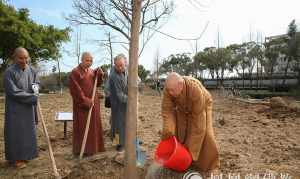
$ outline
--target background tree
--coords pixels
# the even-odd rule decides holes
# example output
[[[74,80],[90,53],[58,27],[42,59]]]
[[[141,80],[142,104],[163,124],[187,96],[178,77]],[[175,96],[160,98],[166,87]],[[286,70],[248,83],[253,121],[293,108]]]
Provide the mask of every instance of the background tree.
[[[4,2],[0,1],[0,40],[1,38],[0,47],[0,73],[4,71],[11,62],[11,56],[15,48],[21,46],[27,49],[30,55],[31,59],[31,63],[35,64],[39,61],[45,60],[54,60],[58,58],[60,46],[61,46],[62,42],[65,42],[69,40],[69,34],[70,30],[69,28],[63,29],[58,29],[51,25],[47,26],[40,25],[36,23],[29,18],[29,9],[22,9],[16,10],[12,7],[3,3]]]
[[[63,72],[61,72],[61,74],[55,72],[48,75],[40,77],[41,83],[41,88],[42,92],[46,92],[59,90],[61,85],[65,86],[63,87],[68,87],[68,83],[69,73]]]
[[[171,55],[164,61],[160,67],[160,72],[163,73],[171,72],[172,71],[182,75],[189,75],[192,71],[192,66],[191,68],[192,60],[186,53],[182,53],[184,54],[179,54]]]
[[[273,77],[274,69],[274,68],[278,63],[278,58],[280,55],[282,49],[282,45],[284,45],[282,37],[278,39],[270,40],[270,41],[265,43],[264,45],[265,47],[264,56],[266,57],[262,62],[262,64],[269,77],[269,79],[273,79],[271,80],[273,91],[275,90],[275,85]]]
[[[262,74],[262,61],[264,58],[264,51],[261,45],[257,44],[252,48],[252,51],[253,55],[256,60],[257,69],[255,70],[257,70],[256,73],[256,82],[257,80],[256,86],[258,90],[259,87],[259,79],[260,79],[259,75],[260,77],[259,70]],[[261,69],[259,69],[259,68],[259,63],[261,67]]]
[[[150,73],[150,71],[145,69],[143,65],[138,65],[138,75],[143,82],[145,81]]]
[[[243,57],[242,56],[241,51],[240,53],[241,45],[239,44],[232,44],[228,46],[227,45],[227,49],[231,50],[230,51],[231,59],[229,66],[229,69],[232,73],[234,70],[237,74],[241,73],[239,71],[239,64],[242,60]]]
[[[217,48],[215,47],[207,47],[201,52],[199,52],[194,56],[195,64],[197,64],[197,66],[201,67],[207,70],[208,70],[209,74],[210,74],[212,79],[215,79],[215,75],[218,68],[217,65],[217,52],[216,54]]]
[[[245,72],[247,65],[246,66],[247,56],[246,43],[244,43],[240,45],[237,50],[239,59],[238,64],[238,68],[242,70],[242,79],[243,89],[245,86]]]
[[[216,65],[217,71],[216,69],[217,76],[220,81],[220,85],[223,85],[224,75],[225,71],[229,69],[230,67],[231,55],[231,51],[227,48],[218,48],[216,52],[215,51],[217,58],[215,61],[216,61]]]
[[[295,22],[295,20],[292,20],[288,27],[287,33],[287,37],[285,38],[286,44],[285,52],[287,59],[286,57],[287,63],[286,61],[286,66],[284,69],[284,76],[283,83],[282,82],[283,86],[285,83],[288,71],[289,68],[290,70],[290,66],[291,62],[294,62],[295,64],[298,62],[300,46],[300,36],[298,32],[297,34],[297,26]],[[299,79],[298,82],[300,85]],[[295,67],[297,66],[296,64]]]
[[[109,72],[107,71],[111,69],[111,64],[105,64],[101,65],[101,69],[104,71],[102,72],[106,72],[104,73]]]
[[[248,70],[247,79],[250,79],[250,88],[252,88],[252,75],[256,62],[256,58],[257,56],[256,51],[257,53],[255,46],[256,46],[256,42],[252,41],[250,42],[249,42],[245,44],[246,50],[246,54],[247,60],[245,61],[246,69]]]
[[[203,63],[199,62],[201,61],[198,55],[202,52],[198,52],[198,54],[197,52],[193,58],[193,63],[190,65],[194,65],[194,70],[193,70],[195,74],[194,74],[197,79],[199,79],[203,80],[204,76],[203,76],[205,69],[206,71],[206,67]]]

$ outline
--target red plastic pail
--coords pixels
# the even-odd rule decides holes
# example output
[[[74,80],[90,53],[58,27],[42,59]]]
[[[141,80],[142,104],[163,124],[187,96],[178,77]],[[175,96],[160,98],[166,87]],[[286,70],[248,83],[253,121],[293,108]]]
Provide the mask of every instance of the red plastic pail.
[[[163,165],[164,167],[172,169],[180,172],[184,171],[190,166],[192,162],[192,159],[191,155],[188,151],[183,145],[178,142],[175,136],[174,136],[162,141],[159,144],[156,150],[155,155],[155,161]]]

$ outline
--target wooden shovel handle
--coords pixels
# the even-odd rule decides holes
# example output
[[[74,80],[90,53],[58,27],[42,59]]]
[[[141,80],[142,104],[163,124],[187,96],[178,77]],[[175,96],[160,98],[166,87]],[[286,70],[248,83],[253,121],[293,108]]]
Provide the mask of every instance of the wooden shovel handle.
[[[88,134],[90,125],[90,121],[92,110],[94,105],[92,105],[89,110],[86,124],[84,136],[82,143],[79,159],[81,160],[82,159],[86,144]],[[96,90],[98,79],[98,74],[95,79],[93,90],[92,99],[93,104],[94,104],[94,100],[96,92]]]
[[[42,109],[38,100],[37,107],[38,113],[40,117],[42,124],[43,130],[45,134],[48,146],[50,159],[51,159],[53,171],[56,178],[61,178],[59,174],[57,169],[55,160],[52,149],[49,137],[46,126],[43,116],[42,111]]]

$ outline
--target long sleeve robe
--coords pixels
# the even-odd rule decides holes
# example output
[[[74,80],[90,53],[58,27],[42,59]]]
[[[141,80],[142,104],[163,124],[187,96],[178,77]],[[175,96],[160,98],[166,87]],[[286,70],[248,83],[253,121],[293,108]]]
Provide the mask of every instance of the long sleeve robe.
[[[80,152],[85,130],[88,113],[89,109],[92,104],[92,93],[96,75],[94,70],[90,69],[89,68],[86,72],[80,65],[72,70],[69,81],[69,86],[71,95],[73,99],[73,153],[77,156]],[[85,149],[84,154],[90,155],[94,154],[98,152],[103,152],[104,150],[103,132],[101,120],[100,107],[100,102],[98,93],[96,92],[94,101],[94,105],[92,110],[89,129],[86,146]],[[98,75],[98,79],[99,85],[102,81],[102,75]]]
[[[6,98],[5,107],[4,139],[5,141],[5,156],[6,160],[12,161],[21,160],[29,160],[37,157],[38,153],[37,149],[36,130],[36,109],[37,97],[33,93],[32,87],[32,83],[39,83],[38,77],[36,71],[32,67],[28,66],[23,70],[16,64],[12,64],[5,72],[4,77],[4,86]]]
[[[117,132],[119,135],[119,142],[123,147],[125,144],[125,127],[127,108],[127,97],[128,99],[127,92],[128,88],[127,87],[127,73],[122,73],[120,74],[116,72],[114,68],[112,68],[109,78],[109,86],[111,105],[111,128],[112,136],[114,137]]]
[[[218,169],[220,164],[219,159],[219,155],[212,125],[212,98],[210,94],[202,85],[199,81],[191,77],[184,77],[184,86],[181,93],[178,97],[174,98],[168,94],[168,93],[165,89],[162,104],[163,132],[163,134],[169,133],[176,136],[180,143],[184,144],[191,154],[195,164],[200,170],[205,172],[211,170]]]

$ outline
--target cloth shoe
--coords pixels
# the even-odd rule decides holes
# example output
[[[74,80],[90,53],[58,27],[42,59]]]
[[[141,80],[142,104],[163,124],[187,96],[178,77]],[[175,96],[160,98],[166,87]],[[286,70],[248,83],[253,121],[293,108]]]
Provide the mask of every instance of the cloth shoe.
[[[25,168],[27,166],[25,161],[23,160],[17,160],[16,162],[15,160],[14,166],[15,168],[20,169]]]

